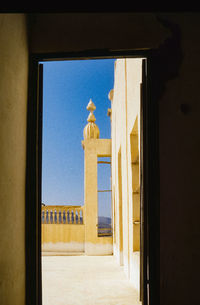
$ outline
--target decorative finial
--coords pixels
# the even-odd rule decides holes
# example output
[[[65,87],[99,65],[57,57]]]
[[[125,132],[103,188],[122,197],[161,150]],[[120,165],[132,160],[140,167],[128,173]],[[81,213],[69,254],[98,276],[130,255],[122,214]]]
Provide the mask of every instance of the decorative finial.
[[[96,119],[93,113],[91,111],[87,119],[88,122],[95,122],[96,120]]]
[[[88,123],[85,127],[83,132],[84,138],[85,139],[95,139],[99,138],[99,129],[97,125],[95,123],[96,119],[93,113],[96,108],[96,107],[92,101],[91,98],[86,108],[89,112],[90,111],[89,115],[87,119]]]
[[[87,110],[93,113],[93,112],[96,108],[96,107],[92,101],[91,98],[86,108]]]

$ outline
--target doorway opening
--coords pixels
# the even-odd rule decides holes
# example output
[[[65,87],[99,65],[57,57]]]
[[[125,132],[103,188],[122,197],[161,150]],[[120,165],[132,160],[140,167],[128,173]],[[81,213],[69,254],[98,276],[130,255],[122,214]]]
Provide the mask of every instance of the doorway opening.
[[[95,225],[99,225],[98,235],[103,235],[107,234],[111,236],[111,197],[105,196],[105,190],[98,190],[99,199],[101,203],[98,210],[100,211],[98,222],[95,207],[95,201],[92,208],[88,213],[89,206],[85,204],[84,182],[86,173],[84,173],[84,150],[82,146],[83,136],[83,132],[87,122],[88,112],[87,108],[88,102],[93,100],[97,108],[95,112],[96,120],[102,139],[109,139],[111,135],[110,126],[110,120],[107,114],[107,109],[110,105],[107,92],[113,87],[114,73],[114,59],[101,59],[96,60],[74,60],[43,62],[43,110],[42,177],[42,255],[81,255],[85,254],[86,237],[86,225],[89,225],[90,220],[88,214],[93,212]],[[105,171],[101,174],[102,169],[100,169],[100,175],[98,178],[98,184],[102,185],[104,181],[110,179],[110,170]],[[95,170],[96,164],[94,164],[93,180],[95,180]],[[95,123],[89,123],[91,128]]]
[[[108,256],[114,258],[119,265],[123,266],[124,281],[128,281],[137,292],[137,297],[132,304],[148,304],[141,295],[144,288],[145,283],[141,282],[141,272],[146,273],[143,262],[146,258],[143,245],[147,237],[144,233],[143,223],[140,218],[144,205],[139,200],[139,211],[134,205],[136,201],[133,196],[134,190],[134,177],[133,163],[137,161],[138,165],[137,179],[143,168],[140,164],[141,158],[133,159],[133,150],[137,150],[139,155],[143,141],[133,141],[133,131],[136,126],[140,140],[141,125],[140,121],[144,119],[141,110],[142,95],[144,97],[144,89],[141,85],[144,79],[143,68],[147,59],[126,57],[122,58],[98,59],[46,62],[40,62],[44,72],[40,74],[40,85],[42,82],[42,98],[39,92],[40,102],[43,106],[42,125],[43,129],[41,170],[42,174],[40,186],[42,191],[41,210],[41,218],[39,222],[41,229],[42,278],[42,285],[43,305],[56,299],[57,293],[52,289],[48,292],[44,290],[46,280],[50,280],[45,286],[55,288],[55,277],[49,274],[47,269],[54,270],[55,274],[59,270],[62,274],[66,264],[66,259],[74,257],[66,266],[72,266],[77,258],[86,259],[84,264],[90,264],[89,259],[99,256]],[[56,71],[55,67],[58,63],[63,67],[63,63],[76,64],[98,62],[97,74],[101,78],[89,76],[96,81],[97,96],[92,96],[88,82],[87,81],[81,90],[79,86],[72,85],[72,72],[68,77],[67,81],[63,78],[57,79],[58,87],[64,85],[63,96],[59,96],[62,106],[59,115],[55,120],[58,105],[55,101],[57,97],[52,84],[48,100],[46,97],[44,82],[46,77],[51,79],[51,73],[45,74],[45,65],[52,65],[52,73],[55,77]],[[100,233],[99,218],[104,216],[98,213],[105,208],[99,207],[101,200],[98,196],[108,192],[110,199],[109,218],[109,231],[104,234]],[[107,88],[103,99],[99,99],[101,83],[106,74],[105,65],[101,71],[99,63],[111,62],[113,75],[111,83],[106,79],[104,84]],[[110,187],[98,188],[98,166],[105,164],[110,166],[110,174],[103,175],[102,182],[110,175]],[[48,158],[45,157],[45,143],[48,139],[54,160],[49,157],[50,163],[45,165]],[[72,289],[68,287],[66,292],[66,285],[62,286],[62,281],[58,282],[58,289],[63,289],[62,296],[72,297]],[[60,178],[55,176],[56,164],[68,175],[67,179],[60,171]],[[61,262],[52,269],[49,263],[61,256]],[[48,194],[50,199],[45,199],[43,191],[49,178]],[[80,135],[79,142],[81,149],[82,157],[78,153],[75,142]],[[134,253],[143,251],[142,260],[134,259]],[[98,276],[102,270],[97,268],[100,264],[96,259],[94,271]],[[72,268],[76,280],[81,273],[80,269]],[[104,119],[100,128],[100,118],[99,113],[102,106]],[[69,279],[76,288],[76,282],[72,282],[71,273],[66,273],[65,280]],[[63,152],[56,158],[60,139]],[[99,294],[95,289],[95,297],[104,298],[101,288]],[[59,196],[64,198],[64,201],[52,196],[55,189]],[[76,99],[74,91],[81,91],[80,99]],[[52,103],[52,112],[49,116],[48,101]],[[76,200],[68,201],[73,190]],[[121,294],[116,297],[119,301],[125,291],[117,289]],[[51,134],[45,136],[45,130],[54,134],[55,143]],[[72,153],[71,157],[67,156],[66,152],[69,147]],[[74,102],[69,103],[69,93],[73,96]],[[76,124],[79,129],[80,133],[74,133]],[[90,277],[91,283],[95,281],[94,274]],[[100,130],[100,136],[96,130],[95,123]],[[105,97],[110,99],[105,107]],[[79,81],[81,71],[75,68],[78,73]],[[69,116],[69,110],[73,109],[74,113]],[[61,190],[59,185],[60,181],[64,183]],[[67,187],[69,191],[68,194],[63,194]],[[84,91],[89,95],[83,99]],[[79,178],[83,180],[77,188]],[[138,238],[139,233],[143,234],[142,239]],[[64,160],[70,161],[66,166]],[[75,156],[80,162],[74,161]],[[78,120],[78,110],[81,114]],[[109,278],[107,285],[112,282]],[[66,90],[66,83],[70,89]],[[108,267],[108,260],[104,265]],[[123,245],[123,251],[119,251]],[[68,133],[65,138],[64,132]],[[140,189],[141,180],[138,185]],[[90,111],[89,116],[86,110]],[[83,197],[78,197],[81,193]],[[79,266],[76,261],[75,266]],[[105,300],[108,305],[109,300]],[[47,103],[45,107],[45,98]],[[77,169],[77,173],[73,166]],[[137,225],[137,229],[133,228]]]

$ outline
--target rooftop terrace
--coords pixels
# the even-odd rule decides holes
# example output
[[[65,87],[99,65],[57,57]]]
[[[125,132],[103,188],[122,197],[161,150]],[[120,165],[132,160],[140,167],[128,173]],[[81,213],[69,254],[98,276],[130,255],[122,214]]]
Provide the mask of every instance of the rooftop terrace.
[[[83,255],[79,256],[42,256],[42,273],[43,295],[43,305],[122,305],[137,305],[141,304],[138,300],[138,293],[126,277],[123,271],[123,267],[120,267],[117,263],[114,256],[88,256]]]

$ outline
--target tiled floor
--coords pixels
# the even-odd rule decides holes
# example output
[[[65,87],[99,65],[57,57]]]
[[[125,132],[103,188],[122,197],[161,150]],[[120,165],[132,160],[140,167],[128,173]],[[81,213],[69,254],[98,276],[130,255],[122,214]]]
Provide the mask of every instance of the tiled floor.
[[[122,305],[136,305],[141,304],[138,300],[138,293],[126,277],[123,271],[122,267],[120,267],[113,256],[42,256],[42,274],[43,296],[43,305]]]

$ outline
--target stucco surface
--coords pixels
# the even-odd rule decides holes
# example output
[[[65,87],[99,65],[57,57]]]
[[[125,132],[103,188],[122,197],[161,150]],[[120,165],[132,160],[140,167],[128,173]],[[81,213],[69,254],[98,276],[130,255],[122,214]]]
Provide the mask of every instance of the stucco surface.
[[[126,277],[122,267],[119,266],[116,260],[113,256],[46,256],[42,258],[43,272],[43,277],[42,281],[43,287],[43,305],[101,305],[136,305],[141,304],[138,300],[138,293]]]
[[[27,38],[26,19],[23,14],[0,14],[0,107],[0,167],[1,171],[0,178],[0,206],[1,210],[0,217],[0,304],[5,305],[9,304],[22,305],[25,303],[25,177],[26,155],[26,122],[28,78],[28,45]]]
[[[30,42],[31,51],[36,53],[47,52],[78,51],[82,50],[107,49],[116,49],[120,50],[125,49],[134,49],[150,47],[155,47],[166,38],[167,38],[170,32],[157,21],[155,14],[145,13],[140,14],[130,13],[121,13],[108,13],[104,14],[100,13],[76,13],[60,14],[35,14],[32,18],[32,24],[33,24]]]
[[[112,108],[112,167],[112,185],[113,207],[113,220],[115,217],[114,230],[114,254],[118,259],[119,262],[123,267],[126,274],[134,284],[135,288],[139,289],[139,268],[138,259],[136,259],[135,252],[140,250],[140,225],[133,225],[133,221],[140,221],[140,195],[132,192],[139,190],[139,173],[140,169],[139,154],[140,149],[139,144],[140,132],[138,132],[140,124],[140,84],[141,82],[142,60],[137,58],[130,58],[128,59],[117,59],[115,63],[114,94],[111,104]],[[138,159],[137,164],[133,165]],[[121,203],[123,208],[120,209]]]

